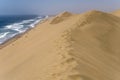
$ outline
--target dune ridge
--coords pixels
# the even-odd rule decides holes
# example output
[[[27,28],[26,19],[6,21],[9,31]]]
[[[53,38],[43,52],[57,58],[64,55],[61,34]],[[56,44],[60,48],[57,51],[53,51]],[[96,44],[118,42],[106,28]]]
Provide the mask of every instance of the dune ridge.
[[[90,11],[82,14],[69,16],[66,17],[66,14],[61,14],[63,15],[58,18],[64,18],[65,15],[65,20],[61,21],[58,21],[55,25],[51,24],[51,20],[49,20],[41,24],[37,25],[37,27],[27,33],[20,38],[9,45],[0,50],[0,65],[1,63],[0,70],[1,70],[0,75],[0,79],[3,80],[119,80],[120,64],[119,65],[120,59],[120,49],[119,51],[120,45],[120,18],[111,14],[99,11]]]
[[[61,13],[55,17],[51,20],[50,24],[56,24],[63,21],[69,17],[72,16],[72,13],[66,11],[62,13]]]
[[[117,16],[120,17],[120,10],[115,10],[117,11],[113,11],[112,14]]]
[[[119,54],[115,52],[117,51],[115,49],[113,53],[111,46],[109,45],[112,44],[112,47],[116,47],[117,45],[118,44],[111,43],[107,40],[109,40],[108,36],[112,34],[110,33],[115,31],[115,34],[119,28],[119,25],[115,27],[115,26],[113,27],[114,23],[113,25],[109,25],[110,21],[107,21],[113,19],[114,20],[114,16],[110,14],[100,12],[92,11],[93,12],[89,12],[83,16],[81,16],[87,18],[82,22],[80,23],[83,24],[84,22],[84,25],[76,25],[74,29],[73,28],[69,30],[65,31],[65,33],[60,37],[62,38],[56,41],[60,41],[59,45],[60,44],[61,46],[57,49],[61,51],[59,52],[63,58],[61,61],[63,60],[64,61],[60,63],[63,64],[61,65],[68,66],[66,70],[65,68],[65,72],[64,72],[60,74],[65,76],[65,75],[67,76],[63,79],[63,76],[62,77],[63,80],[94,80],[98,79],[99,80],[117,80],[116,77],[112,76],[110,72],[108,71],[114,71],[114,69],[118,69],[116,67],[120,66],[119,64],[118,66],[115,58],[119,59],[118,58]],[[120,19],[116,17],[119,23]],[[103,23],[106,22],[106,24],[102,25],[101,24]],[[91,24],[94,23],[97,22],[97,27],[96,24]],[[100,29],[101,26],[103,26],[101,30]],[[116,37],[118,40],[120,39],[120,38]],[[113,40],[110,39],[112,42]],[[107,16],[106,17],[106,18],[103,17]],[[90,28],[87,28],[88,26]],[[62,40],[63,42],[63,43],[61,42]],[[117,43],[120,43],[119,41]],[[66,72],[66,74],[62,74],[65,73]],[[98,20],[95,19],[97,18]],[[116,20],[115,22],[117,23]],[[119,30],[118,32],[120,33]],[[112,68],[109,67],[111,66]],[[113,21],[111,21],[112,23]],[[86,28],[84,28],[85,26]],[[65,62],[64,60],[65,58]],[[120,70],[119,68],[118,70]],[[107,25],[109,26],[106,26]]]

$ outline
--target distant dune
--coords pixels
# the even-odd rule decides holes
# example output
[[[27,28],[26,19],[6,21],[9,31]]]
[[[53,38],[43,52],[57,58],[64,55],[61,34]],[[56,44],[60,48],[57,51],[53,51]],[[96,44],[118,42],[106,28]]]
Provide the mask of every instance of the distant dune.
[[[48,20],[43,23],[36,25],[38,26],[25,34],[23,36],[0,50],[0,80],[120,80],[120,18],[114,15],[108,13],[97,11],[93,10],[95,11],[91,11],[81,14],[76,14],[76,15],[68,12],[64,12],[60,14],[54,18]]]
[[[120,10],[115,10],[117,11],[114,11],[111,13],[117,16],[120,17]]]
[[[55,24],[59,23],[63,21],[70,16],[74,15],[68,12],[64,12],[56,16],[51,20],[50,24]]]

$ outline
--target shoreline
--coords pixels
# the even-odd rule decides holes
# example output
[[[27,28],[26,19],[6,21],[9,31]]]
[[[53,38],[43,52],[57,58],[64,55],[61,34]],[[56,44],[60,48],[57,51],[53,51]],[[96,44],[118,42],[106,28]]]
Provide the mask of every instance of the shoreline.
[[[36,24],[34,27],[27,30],[23,33],[18,34],[11,38],[7,40],[1,44],[0,45],[0,49],[2,49],[8,45],[12,44],[12,43],[20,38],[32,30],[40,24],[41,24],[47,21],[49,18],[45,19],[44,19]]]

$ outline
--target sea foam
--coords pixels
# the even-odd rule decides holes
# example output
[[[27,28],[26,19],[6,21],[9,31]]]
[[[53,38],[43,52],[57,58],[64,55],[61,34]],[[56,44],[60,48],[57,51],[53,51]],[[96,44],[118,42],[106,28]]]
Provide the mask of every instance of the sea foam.
[[[44,16],[46,17],[40,16],[33,19],[25,20],[24,20],[20,22],[15,23],[8,25],[7,25],[3,27],[5,28],[1,29],[2,33],[0,33],[0,44],[1,44],[13,37],[17,35],[25,32],[30,29],[35,27],[38,23],[48,18],[50,16]]]

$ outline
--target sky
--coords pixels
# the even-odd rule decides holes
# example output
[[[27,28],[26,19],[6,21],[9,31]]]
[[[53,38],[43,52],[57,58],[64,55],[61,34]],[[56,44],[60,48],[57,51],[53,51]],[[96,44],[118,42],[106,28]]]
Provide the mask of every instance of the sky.
[[[0,15],[7,15],[22,14],[31,14],[46,15],[53,15],[64,11],[68,11],[76,13],[79,13],[84,12],[89,10],[93,10],[97,9],[95,10],[108,11],[113,11],[119,9],[120,9],[120,0],[0,0]]]

